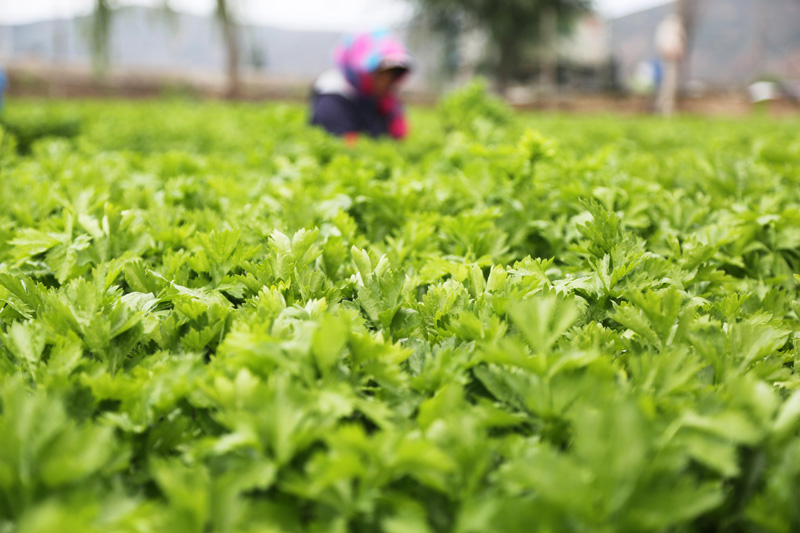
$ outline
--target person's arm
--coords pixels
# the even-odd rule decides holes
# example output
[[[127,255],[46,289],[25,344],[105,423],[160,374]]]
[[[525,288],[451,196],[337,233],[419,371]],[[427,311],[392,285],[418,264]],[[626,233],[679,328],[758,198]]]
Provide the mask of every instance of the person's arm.
[[[342,96],[333,94],[322,94],[317,97],[313,111],[311,123],[322,127],[330,133],[339,136],[345,136],[349,139],[359,131],[355,108],[352,103]]]

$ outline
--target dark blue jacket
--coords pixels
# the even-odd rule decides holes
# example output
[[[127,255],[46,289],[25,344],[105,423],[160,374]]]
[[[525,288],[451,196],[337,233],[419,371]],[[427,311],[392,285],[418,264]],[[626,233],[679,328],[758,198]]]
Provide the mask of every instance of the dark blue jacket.
[[[388,121],[386,116],[380,113],[377,103],[374,99],[364,97],[358,94],[355,90],[338,71],[329,71],[321,76],[314,85],[311,98],[311,124],[323,127],[330,133],[339,136],[349,133],[358,133],[376,137],[388,134]]]
[[[2,109],[4,104],[4,95],[6,87],[8,83],[8,79],[6,73],[0,65],[0,109]]]

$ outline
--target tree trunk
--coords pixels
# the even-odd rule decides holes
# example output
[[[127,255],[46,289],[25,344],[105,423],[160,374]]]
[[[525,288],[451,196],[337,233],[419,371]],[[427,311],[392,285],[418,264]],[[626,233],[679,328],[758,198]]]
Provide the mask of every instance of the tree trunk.
[[[506,95],[517,66],[517,44],[513,38],[505,37],[498,41],[498,49],[499,55],[498,66],[496,76],[496,86],[498,93],[504,96]]]
[[[67,46],[65,28],[66,22],[60,19],[60,17],[56,17],[51,21],[52,27],[52,32],[53,52],[51,58],[52,71],[55,72],[60,62],[66,55]],[[56,76],[51,82],[49,86],[48,93],[51,98],[61,96],[61,86]]]
[[[94,12],[92,17],[91,36],[91,43],[92,63],[95,76],[101,78],[105,76],[109,67],[110,61],[110,33],[112,17],[112,10],[108,0],[96,0]]]
[[[557,14],[552,7],[543,7],[540,20],[541,44],[541,87],[542,93],[548,97],[552,97],[556,94],[558,81],[557,66]]]
[[[217,0],[217,14],[221,27],[226,49],[226,66],[228,87],[226,96],[231,99],[238,97],[240,93],[239,60],[240,54],[238,38],[238,30],[235,22],[231,14],[226,0]]]

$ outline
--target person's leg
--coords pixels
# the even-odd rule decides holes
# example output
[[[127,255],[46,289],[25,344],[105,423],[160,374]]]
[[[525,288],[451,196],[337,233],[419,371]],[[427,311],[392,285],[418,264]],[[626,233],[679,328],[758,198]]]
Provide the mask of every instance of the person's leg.
[[[673,114],[675,107],[675,103],[677,90],[678,76],[678,63],[675,61],[664,61],[664,67],[663,78],[660,89],[657,106],[657,111],[664,116],[669,116]]]

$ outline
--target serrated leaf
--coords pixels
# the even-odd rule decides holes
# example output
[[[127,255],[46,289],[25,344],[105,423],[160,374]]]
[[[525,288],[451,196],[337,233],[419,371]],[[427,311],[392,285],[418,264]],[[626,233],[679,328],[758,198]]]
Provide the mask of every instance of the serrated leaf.
[[[576,322],[580,315],[579,310],[574,300],[555,295],[544,296],[538,295],[529,299],[512,302],[507,309],[511,319],[527,340],[532,349],[538,353],[547,353],[564,333]]]

